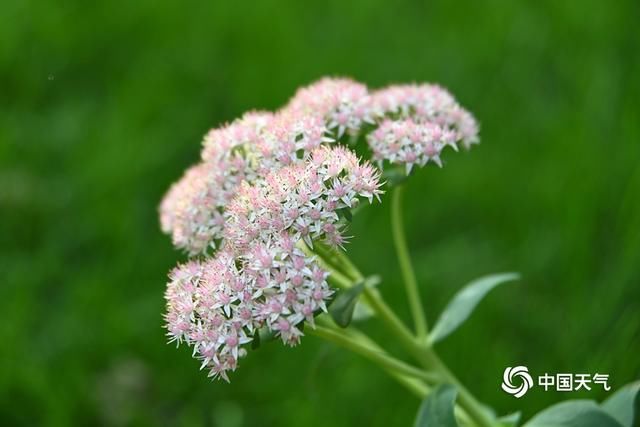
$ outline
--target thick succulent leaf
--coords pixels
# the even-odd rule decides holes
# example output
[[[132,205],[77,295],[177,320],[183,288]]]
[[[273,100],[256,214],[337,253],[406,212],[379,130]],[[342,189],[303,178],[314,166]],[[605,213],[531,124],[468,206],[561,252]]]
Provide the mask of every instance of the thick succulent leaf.
[[[498,419],[498,424],[499,422],[500,427],[516,427],[519,425],[521,418],[521,412],[517,411],[519,412],[512,413],[508,415],[503,416]]]
[[[255,332],[252,338],[251,345],[251,349],[254,350],[260,348],[261,344],[261,340],[260,333],[257,331]]]
[[[429,337],[432,343],[438,342],[450,334],[462,324],[470,315],[478,304],[490,290],[503,283],[519,279],[518,273],[501,273],[483,277],[475,280],[468,284],[454,296],[440,316],[435,325]]]
[[[442,384],[435,388],[424,400],[421,405],[413,427],[458,427],[454,414],[454,407],[457,394],[457,390],[453,385],[447,384]]]
[[[369,305],[365,301],[358,299],[356,303],[352,319],[352,321],[363,321],[375,316],[375,313]],[[366,288],[372,289],[381,283],[381,278],[377,275],[372,275],[365,278],[364,283]],[[375,290],[372,292],[376,292]]]
[[[262,344],[270,342],[275,340],[276,338],[275,332],[270,330],[265,326],[254,332],[251,343],[251,348],[254,350],[260,348]]]
[[[627,385],[617,391],[610,397],[601,404],[602,409],[616,419],[624,427],[631,427],[640,425],[640,381]]]
[[[353,315],[352,320],[356,322],[366,320],[374,316],[374,313],[370,306],[366,304],[360,300],[356,302],[356,303]]]
[[[344,328],[348,327],[353,317],[356,304],[359,296],[363,292],[365,285],[364,281],[344,290],[340,290],[329,308],[329,313],[336,324]]]
[[[618,421],[602,409],[596,402],[589,400],[569,400],[552,406],[535,415],[524,427],[623,427]]]
[[[343,209],[338,209],[336,212],[340,218],[344,218],[346,222],[351,223],[353,219],[353,214],[350,208],[341,208]]]

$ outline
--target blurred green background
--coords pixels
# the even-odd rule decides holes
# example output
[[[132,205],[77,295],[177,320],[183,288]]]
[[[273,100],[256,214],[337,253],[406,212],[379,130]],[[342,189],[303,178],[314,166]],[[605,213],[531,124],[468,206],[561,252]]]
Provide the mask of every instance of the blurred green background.
[[[524,280],[493,292],[465,326],[440,346],[443,356],[477,396],[503,413],[521,409],[527,417],[557,400],[573,397],[605,398],[603,391],[558,394],[534,390],[518,401],[499,390],[503,369],[514,364],[527,365],[532,372],[610,373],[614,388],[640,377],[640,47],[638,2],[561,1],[298,2],[93,2],[8,0],[2,3],[0,36],[0,426],[132,425],[141,426],[288,426],[411,425],[419,401],[365,360],[309,336],[295,350],[268,344],[244,360],[229,384],[209,381],[187,349],[166,345],[161,320],[166,272],[182,257],[159,231],[156,208],[164,192],[198,156],[201,137],[210,128],[252,109],[274,109],[286,102],[298,87],[325,75],[347,75],[376,88],[393,82],[430,81],[446,85],[482,122],[482,144],[468,153],[446,153],[446,167],[421,170],[409,183],[405,212],[410,244],[431,323],[458,287],[481,274],[510,270],[522,271]],[[388,229],[388,203],[365,210],[355,218],[349,252],[366,273],[380,273],[385,280],[380,288],[405,319],[409,320]],[[365,327],[393,349],[394,345],[372,320]]]

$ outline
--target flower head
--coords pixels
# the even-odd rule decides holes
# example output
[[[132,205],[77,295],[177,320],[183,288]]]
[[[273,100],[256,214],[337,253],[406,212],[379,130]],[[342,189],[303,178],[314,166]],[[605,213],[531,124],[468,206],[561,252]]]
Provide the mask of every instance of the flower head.
[[[360,198],[365,198],[371,201],[381,193],[378,171],[367,163],[361,164],[353,152],[340,146],[331,148],[321,147],[313,151],[308,161],[290,166],[276,171],[266,176],[263,182],[253,186],[244,184],[240,189],[237,197],[227,206],[228,220],[225,230],[225,236],[231,245],[240,249],[245,248],[254,240],[267,241],[275,234],[283,232],[291,233],[297,239],[303,239],[309,246],[313,246],[313,240],[322,240],[334,246],[342,246],[344,239],[339,213],[340,209],[353,209],[359,202]]]
[[[308,86],[300,89],[291,100],[285,109],[309,115],[318,115],[326,121],[328,127],[338,138],[346,132],[353,135],[358,133],[363,122],[372,122],[368,107],[368,91],[366,86],[346,78],[324,78]]]
[[[241,118],[223,127],[210,130],[205,137],[203,142],[202,159],[209,162],[220,163],[233,162],[234,157],[246,155],[245,150],[251,151],[263,129],[267,127],[273,118],[273,114],[269,112],[257,111],[247,113]]]
[[[458,104],[454,97],[445,89],[437,85],[426,84],[414,85],[395,85],[373,92],[370,97],[369,106],[371,113],[374,117],[390,117],[410,118],[417,122],[429,122],[439,125],[445,130],[453,130],[456,135],[455,139],[461,141],[466,148],[479,142],[477,123],[472,115]]]
[[[411,119],[391,120],[387,119],[374,131],[367,136],[368,143],[373,152],[374,159],[381,163],[386,160],[393,164],[400,164],[405,165],[407,175],[414,165],[423,166],[430,161],[442,167],[440,153],[447,144],[457,150],[455,143],[456,136],[454,132],[431,122],[417,123]]]
[[[256,149],[259,154],[260,164],[259,171],[263,177],[267,172],[307,159],[314,149],[324,144],[335,142],[327,134],[328,130],[324,121],[316,116],[290,110],[283,110],[275,114],[268,126],[266,126],[256,142]]]
[[[412,168],[432,162],[441,165],[440,153],[448,145],[457,150],[457,141],[467,147],[478,142],[478,126],[472,115],[461,107],[450,93],[436,85],[415,85],[393,86],[369,94],[366,86],[348,79],[325,78],[298,91],[285,108],[275,112],[251,112],[224,126],[210,131],[204,138],[201,163],[188,169],[180,180],[171,186],[160,206],[161,230],[171,235],[175,246],[203,258],[177,266],[170,274],[165,296],[167,303],[165,319],[170,342],[187,343],[212,377],[228,380],[228,372],[236,369],[239,359],[247,354],[247,346],[259,331],[270,331],[286,345],[299,344],[304,321],[314,327],[314,317],[327,309],[327,302],[334,294],[327,282],[329,276],[309,250],[320,242],[339,250],[344,248],[346,219],[363,200],[371,202],[381,194],[380,170],[361,160],[349,149],[339,144],[345,133],[354,139],[364,135],[373,153],[373,158],[382,167],[385,162],[404,166],[408,175]]]
[[[243,174],[227,175],[223,171],[214,169],[210,163],[201,163],[188,169],[180,180],[171,186],[160,206],[160,221],[163,232],[171,234],[174,245],[178,248],[187,250],[191,254],[197,254],[205,251],[221,240],[224,221],[222,208],[233,196],[233,191],[243,178]]]
[[[255,244],[239,258],[224,248],[205,262],[191,261],[176,268],[170,273],[166,292],[167,310],[165,317],[169,341],[183,342],[192,347],[194,356],[202,362],[201,368],[208,368],[211,376],[229,380],[227,372],[235,370],[239,359],[247,353],[245,345],[252,341],[258,329],[265,327],[288,345],[296,345],[303,334],[299,325],[306,320],[312,323],[317,311],[327,311],[326,301],[333,294],[326,281],[327,273],[319,267],[313,258],[307,256],[291,242],[289,236],[283,234],[280,239]]]
[[[307,159],[313,150],[334,140],[327,136],[325,124],[319,117],[286,110],[274,115],[269,113],[251,113],[225,127],[210,131],[205,140],[203,152],[203,162],[189,169],[179,181],[170,188],[160,205],[160,219],[162,230],[172,235],[174,245],[192,255],[206,252],[210,248],[216,249],[222,242],[226,206],[235,195],[241,183],[251,184],[261,181],[270,172]]]
[[[253,320],[242,301],[247,287],[241,272],[236,269],[232,256],[220,250],[217,257],[204,263],[192,261],[177,267],[170,274],[165,297],[167,302],[166,325],[170,341],[184,342],[193,347],[193,355],[202,362],[201,368],[209,368],[211,376],[223,378],[228,381],[227,371],[235,370],[239,358],[247,352],[242,346],[251,341],[250,333],[254,327]]]

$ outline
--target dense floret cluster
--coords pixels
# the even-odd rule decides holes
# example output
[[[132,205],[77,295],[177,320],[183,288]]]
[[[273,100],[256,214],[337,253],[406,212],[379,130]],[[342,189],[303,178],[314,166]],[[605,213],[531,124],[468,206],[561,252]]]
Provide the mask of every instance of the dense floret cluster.
[[[302,323],[314,324],[314,317],[326,309],[333,292],[327,281],[329,274],[309,251],[318,242],[342,251],[346,241],[344,216],[363,201],[371,202],[381,195],[381,170],[358,158],[344,140],[365,137],[378,166],[401,165],[408,175],[414,166],[423,166],[429,162],[442,165],[440,154],[446,145],[456,149],[459,141],[466,147],[478,142],[476,121],[445,89],[430,85],[394,86],[370,93],[364,85],[351,80],[325,78],[297,92],[284,108],[276,112],[251,112],[225,126],[210,131],[204,138],[201,162],[187,170],[181,179],[170,188],[160,206],[161,229],[171,236],[175,246],[196,257],[171,271],[166,293],[167,309],[165,316],[170,341],[187,343],[211,375],[228,380],[228,371],[233,371],[260,329],[271,332],[288,345],[296,345],[303,334]]]

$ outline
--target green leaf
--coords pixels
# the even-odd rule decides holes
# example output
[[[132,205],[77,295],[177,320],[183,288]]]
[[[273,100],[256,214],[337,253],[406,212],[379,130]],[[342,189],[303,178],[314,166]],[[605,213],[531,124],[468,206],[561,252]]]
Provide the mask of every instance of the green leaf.
[[[348,208],[344,208],[336,210],[336,212],[340,218],[344,218],[348,223],[351,223],[353,219],[353,215],[351,209],[351,208],[346,207]]]
[[[375,313],[369,305],[362,300],[358,299],[355,306],[352,318],[352,321],[363,321],[373,317]],[[364,283],[366,288],[374,289],[381,281],[380,276],[376,275],[372,275],[364,279]]]
[[[515,427],[519,425],[521,418],[521,412],[516,412],[499,418],[498,420],[500,427]]]
[[[501,273],[483,277],[471,282],[454,296],[440,316],[433,329],[429,338],[432,343],[438,342],[450,334],[462,324],[470,315],[482,298],[491,290],[498,285],[510,281],[519,279],[519,274],[515,273]]]
[[[552,406],[535,415],[524,427],[623,427],[620,423],[601,408],[596,402],[589,400],[569,400]]]
[[[256,350],[256,349],[260,348],[263,343],[267,343],[273,341],[276,337],[274,332],[270,330],[266,327],[263,327],[257,330],[256,330],[252,338],[251,346],[252,350]]]
[[[453,385],[447,384],[442,384],[434,389],[432,393],[428,395],[422,403],[418,412],[414,425],[414,427],[458,427],[454,414],[454,408],[457,391]]]
[[[391,165],[387,165],[384,169],[382,175],[382,179],[390,186],[395,186],[399,185],[403,183],[407,180],[407,175],[403,167],[394,167]]]
[[[363,291],[366,283],[363,281],[345,290],[340,290],[329,308],[329,313],[337,325],[343,328],[348,327],[351,322],[358,297]]]
[[[363,321],[369,319],[375,315],[374,311],[367,304],[363,303],[364,302],[360,300],[356,302],[353,314],[352,320],[357,322],[358,321]]]
[[[601,404],[602,409],[617,420],[623,427],[632,427],[635,425],[640,425],[640,382],[636,382],[627,385],[617,391],[610,397]]]
[[[252,338],[251,345],[251,349],[254,350],[258,349],[261,345],[261,340],[259,332],[254,333],[254,334]]]

